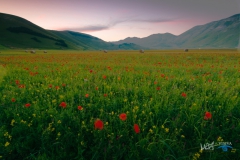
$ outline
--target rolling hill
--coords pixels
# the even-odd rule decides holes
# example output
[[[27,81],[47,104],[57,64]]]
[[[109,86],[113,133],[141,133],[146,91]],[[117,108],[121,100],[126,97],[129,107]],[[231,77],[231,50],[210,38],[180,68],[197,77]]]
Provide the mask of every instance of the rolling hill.
[[[113,43],[117,44],[124,43],[134,43],[141,46],[153,49],[162,49],[185,48],[235,48],[239,47],[240,29],[240,14],[236,14],[228,18],[217,21],[212,22],[202,25],[196,26],[185,32],[177,36],[169,33],[159,34],[154,34],[144,38],[130,37]]]
[[[0,13],[0,45],[10,48],[51,48],[55,49],[64,48],[75,48],[66,42],[50,32],[22,18],[16,16]]]
[[[70,31],[60,31],[46,30],[34,24],[27,20],[17,16],[1,13],[0,14],[0,49],[7,48],[17,48],[26,49],[30,48],[43,49],[66,49],[89,50],[97,50],[101,49],[114,50],[125,49],[129,50],[138,49],[147,49],[135,44],[129,43],[115,44],[104,41],[96,37],[86,34]]]
[[[96,37],[86,34],[77,32],[69,31],[49,31],[51,32],[59,37],[68,41],[77,46],[81,46],[82,48],[82,50],[90,50],[88,49],[95,50],[103,49],[112,50],[117,50],[121,49],[130,50],[142,49],[142,48],[146,49],[146,47],[142,47],[138,45],[131,43],[125,43],[115,44],[107,42],[104,41]]]

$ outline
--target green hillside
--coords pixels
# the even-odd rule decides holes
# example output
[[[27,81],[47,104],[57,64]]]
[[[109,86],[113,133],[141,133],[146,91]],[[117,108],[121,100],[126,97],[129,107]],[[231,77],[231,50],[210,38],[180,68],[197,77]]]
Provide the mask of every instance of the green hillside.
[[[239,40],[240,34],[240,14],[236,14],[228,18],[217,21],[211,22],[204,25],[196,26],[180,35],[175,39],[175,43],[179,46],[185,47],[188,48],[237,48]]]
[[[0,44],[0,50],[7,49],[7,48]]]
[[[11,48],[31,48],[58,49],[68,49],[75,48],[75,47],[64,40],[60,38],[48,31],[24,19],[19,17],[7,14],[1,13],[0,14],[0,44],[6,47]]]

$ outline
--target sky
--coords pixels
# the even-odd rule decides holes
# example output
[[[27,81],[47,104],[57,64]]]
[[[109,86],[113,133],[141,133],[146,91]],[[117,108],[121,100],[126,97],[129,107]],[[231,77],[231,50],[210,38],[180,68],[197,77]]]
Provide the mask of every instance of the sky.
[[[171,33],[175,35],[179,35],[195,26],[204,24],[226,18],[236,14],[240,13],[240,0],[0,0],[0,12],[15,15],[24,18],[45,29],[54,30],[69,30],[89,34],[105,41],[116,41],[124,39],[128,37],[137,37],[141,38],[146,37],[152,34],[163,33]]]

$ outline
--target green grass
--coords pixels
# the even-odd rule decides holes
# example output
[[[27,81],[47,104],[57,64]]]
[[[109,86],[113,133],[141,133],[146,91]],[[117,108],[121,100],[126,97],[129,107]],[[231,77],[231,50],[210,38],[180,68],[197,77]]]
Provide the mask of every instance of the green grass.
[[[235,50],[197,50],[186,53],[180,50],[172,50],[156,51],[152,50],[142,54],[137,51],[112,51],[107,54],[97,51],[92,52],[60,51],[51,51],[47,54],[41,53],[33,55],[18,51],[8,51],[0,57],[0,64],[5,66],[7,71],[0,85],[0,156],[4,159],[98,159],[226,159],[239,159],[240,121],[240,100],[239,96],[240,90],[239,76],[240,70],[240,54]],[[200,151],[200,144],[222,141],[231,142],[234,149],[224,152],[216,147],[212,152]],[[94,129],[94,123],[98,118],[105,124],[102,130]],[[122,121],[118,116],[122,113],[127,113],[127,121]],[[204,116],[207,111],[213,115],[211,119],[205,120]],[[135,133],[133,124],[138,124],[140,128],[140,133]],[[66,102],[66,109],[60,106],[61,102]],[[78,110],[78,106],[82,106],[83,110]],[[29,102],[30,108],[26,106]],[[187,96],[182,96],[184,92]]]
[[[5,67],[1,66],[0,67],[0,84],[3,78],[6,73],[6,71]]]

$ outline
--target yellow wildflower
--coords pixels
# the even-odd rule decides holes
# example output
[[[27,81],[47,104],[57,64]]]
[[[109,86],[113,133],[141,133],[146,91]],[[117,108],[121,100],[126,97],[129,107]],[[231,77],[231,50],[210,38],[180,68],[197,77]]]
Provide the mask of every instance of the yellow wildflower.
[[[200,156],[200,154],[199,153],[195,153],[195,157],[199,158]]]
[[[137,106],[135,106],[134,109],[137,110],[140,108]]]
[[[8,132],[7,131],[4,135],[6,138],[8,136]]]
[[[15,120],[13,118],[10,125],[13,126],[14,126]]]
[[[222,142],[223,141],[222,137],[219,136],[217,139],[218,142]]]
[[[6,147],[11,144],[8,142],[6,142],[5,144],[5,148]]]
[[[63,95],[59,95],[59,98],[62,99],[65,97]]]
[[[151,129],[148,131],[151,133],[153,133],[153,130]]]

